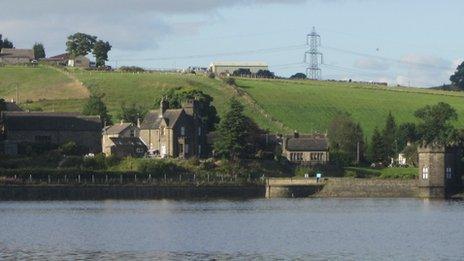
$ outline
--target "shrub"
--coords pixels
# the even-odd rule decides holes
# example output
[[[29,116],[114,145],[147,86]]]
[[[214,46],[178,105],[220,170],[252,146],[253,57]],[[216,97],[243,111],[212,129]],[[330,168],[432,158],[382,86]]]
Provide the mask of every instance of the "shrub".
[[[213,79],[216,77],[215,73],[210,72],[209,74],[208,72],[208,78]]]
[[[78,153],[78,148],[77,144],[73,141],[69,141],[69,142],[62,144],[59,148],[60,152],[65,155],[77,155]]]
[[[315,170],[309,167],[301,166],[299,166],[295,168],[294,172],[295,176],[300,177],[305,177],[305,174],[308,174],[310,178],[311,177],[314,176],[316,172]]]
[[[234,78],[228,77],[223,80],[225,84],[235,86],[236,84],[236,82]]]
[[[79,156],[70,156],[66,157],[59,163],[58,168],[81,168],[83,164],[83,158]]]
[[[104,154],[98,154],[93,157],[85,157],[83,161],[83,167],[84,169],[93,170],[103,170],[107,169],[106,159]]]
[[[163,175],[170,176],[186,172],[185,171],[185,169],[181,167],[170,161],[164,160],[144,159],[146,160],[142,160],[138,166],[137,171],[138,171],[145,174],[150,174],[154,177],[158,177],[159,178],[165,176]]]
[[[123,66],[119,68],[120,71],[127,72],[143,72],[146,70],[140,67],[134,66]]]

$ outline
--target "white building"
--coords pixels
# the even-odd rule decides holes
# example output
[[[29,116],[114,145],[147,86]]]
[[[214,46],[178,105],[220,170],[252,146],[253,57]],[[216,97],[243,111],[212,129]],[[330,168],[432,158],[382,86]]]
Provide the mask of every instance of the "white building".
[[[241,61],[243,62],[213,62],[210,66],[210,71],[218,75],[223,74],[231,74],[235,71],[239,69],[249,69],[252,73],[256,73],[260,70],[269,70],[269,68],[267,64],[263,62],[245,62]]]

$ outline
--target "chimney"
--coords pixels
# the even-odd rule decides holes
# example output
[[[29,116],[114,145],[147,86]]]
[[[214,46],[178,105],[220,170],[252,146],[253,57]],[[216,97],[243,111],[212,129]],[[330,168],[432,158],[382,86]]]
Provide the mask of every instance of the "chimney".
[[[299,138],[299,134],[297,130],[295,130],[294,133],[294,138]]]
[[[159,117],[162,118],[163,118],[163,116],[166,111],[169,107],[169,103],[168,102],[165,98],[164,96],[160,103],[160,113]]]

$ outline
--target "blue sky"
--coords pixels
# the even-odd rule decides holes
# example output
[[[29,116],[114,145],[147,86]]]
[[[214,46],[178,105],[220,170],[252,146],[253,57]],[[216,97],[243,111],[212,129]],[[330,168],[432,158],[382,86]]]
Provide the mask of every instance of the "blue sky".
[[[464,57],[464,36],[462,32],[464,1],[433,1],[301,0],[280,1],[276,0],[135,0],[131,1],[113,0],[86,0],[76,1],[46,0],[38,1],[32,0],[0,1],[3,10],[10,10],[0,16],[0,32],[15,42],[17,48],[29,47],[36,41],[44,42],[48,55],[58,54],[64,51],[66,36],[78,31],[94,34],[112,43],[113,49],[110,54],[109,65],[138,65],[150,68],[184,68],[190,66],[207,66],[211,61],[226,60],[266,61],[278,75],[287,76],[304,70],[303,60],[305,36],[314,25],[322,38],[321,52],[325,55],[321,75],[326,79],[348,79],[370,81],[387,81],[391,84],[418,86],[435,86],[448,82],[449,76]]]

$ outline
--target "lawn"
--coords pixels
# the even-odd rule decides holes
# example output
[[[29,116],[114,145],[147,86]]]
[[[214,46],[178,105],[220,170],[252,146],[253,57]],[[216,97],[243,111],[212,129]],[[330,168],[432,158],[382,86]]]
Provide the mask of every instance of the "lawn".
[[[56,69],[44,66],[34,67],[10,66],[0,67],[0,96],[8,100],[16,99],[17,94],[21,103],[28,101],[36,101],[45,99],[49,100],[60,99],[83,99],[87,97],[89,93],[87,89],[64,74],[56,70]]]
[[[414,111],[423,106],[440,102],[446,102],[455,108],[460,116],[464,114],[464,93],[439,91],[414,88],[407,88],[387,87],[363,84],[310,81],[289,81],[237,79],[238,86],[251,95],[256,102],[270,114],[286,125],[301,132],[309,132],[316,131],[325,132],[331,119],[340,112],[349,112],[355,120],[361,123],[366,135],[369,137],[375,127],[383,128],[386,117],[390,110],[398,122],[416,121]],[[460,127],[464,124],[464,117],[460,117],[456,125]]]

